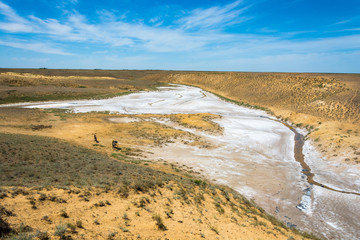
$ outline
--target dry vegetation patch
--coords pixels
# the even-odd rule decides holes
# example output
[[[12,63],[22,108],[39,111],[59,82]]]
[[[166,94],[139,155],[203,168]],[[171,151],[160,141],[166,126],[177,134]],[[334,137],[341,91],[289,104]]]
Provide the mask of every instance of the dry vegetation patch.
[[[110,154],[114,152],[111,146],[112,141],[116,140],[121,150],[117,152],[122,155],[145,157],[138,149],[144,146],[165,146],[176,141],[199,146],[200,147],[210,145],[200,137],[190,132],[172,127],[172,125],[183,126],[186,128],[195,128],[200,131],[211,132],[216,134],[221,133],[222,129],[213,120],[220,116],[209,114],[177,114],[165,115],[155,114],[133,115],[102,113],[84,113],[78,114],[65,112],[67,110],[57,109],[43,110],[33,109],[11,108],[0,108],[0,128],[4,131],[12,133],[17,133],[55,137],[76,143],[92,149]],[[100,143],[95,143],[93,135],[95,132]]]
[[[124,75],[128,77],[127,74],[119,74],[116,76],[101,76],[95,71],[88,71],[82,72],[86,75],[66,75],[64,70],[64,75],[56,75],[57,71],[52,72],[40,71],[40,74],[34,70],[11,72],[4,72],[5,68],[0,71],[0,104],[17,102],[34,101],[59,100],[70,99],[99,98],[107,98],[117,96],[131,92],[147,89],[153,89],[160,84],[155,81],[150,81],[142,80],[140,74],[136,74],[130,79],[121,77]],[[79,72],[68,70],[69,73],[74,74]]]

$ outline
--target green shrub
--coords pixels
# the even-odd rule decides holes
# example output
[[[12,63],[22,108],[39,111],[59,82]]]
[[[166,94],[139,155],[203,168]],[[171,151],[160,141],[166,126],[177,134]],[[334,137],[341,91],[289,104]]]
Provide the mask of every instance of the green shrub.
[[[61,238],[65,236],[67,229],[67,225],[65,224],[61,224],[63,225],[58,225],[55,227],[55,231],[54,235],[57,236],[59,236]]]

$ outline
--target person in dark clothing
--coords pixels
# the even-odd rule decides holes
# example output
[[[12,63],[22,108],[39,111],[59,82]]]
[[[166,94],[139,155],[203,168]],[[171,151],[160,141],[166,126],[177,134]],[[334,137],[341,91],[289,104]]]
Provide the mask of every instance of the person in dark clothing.
[[[117,144],[118,142],[114,140],[112,142],[112,148],[116,150],[121,150],[121,148],[119,148]]]
[[[100,143],[99,142],[97,139],[96,133],[92,135],[94,135],[94,140],[96,143]]]

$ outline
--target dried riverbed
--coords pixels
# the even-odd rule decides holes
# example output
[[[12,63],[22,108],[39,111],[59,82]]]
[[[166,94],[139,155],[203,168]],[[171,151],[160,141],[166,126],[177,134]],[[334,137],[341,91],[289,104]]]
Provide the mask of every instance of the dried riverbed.
[[[312,174],[310,184],[308,180],[309,171],[304,171],[304,167],[295,158],[295,133],[285,125],[261,111],[245,108],[222,100],[212,94],[205,92],[198,88],[177,85],[170,87],[162,87],[158,91],[144,92],[103,100],[88,100],[53,102],[26,104],[15,104],[22,107],[37,108],[59,108],[70,109],[76,112],[103,111],[108,111],[126,114],[140,114],[145,113],[162,114],[185,113],[212,113],[222,116],[214,121],[223,129],[222,133],[215,133],[187,127],[168,120],[154,118],[150,121],[157,122],[195,134],[208,142],[212,147],[206,148],[175,141],[164,146],[153,147],[146,150],[155,153],[150,156],[154,159],[162,159],[191,167],[216,183],[227,185],[249,198],[253,198],[258,205],[285,222],[290,226],[296,226],[303,230],[319,233],[329,239],[360,239],[360,196],[352,193],[360,193],[360,171],[356,166],[336,164],[330,164],[317,152],[310,142],[306,141],[302,149],[305,163],[310,167]]]

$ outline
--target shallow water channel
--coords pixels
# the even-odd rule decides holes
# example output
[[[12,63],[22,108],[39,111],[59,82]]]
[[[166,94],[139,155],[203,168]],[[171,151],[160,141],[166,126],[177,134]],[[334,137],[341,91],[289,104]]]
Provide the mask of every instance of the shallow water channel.
[[[296,226],[302,230],[317,233],[329,239],[360,239],[360,171],[352,166],[337,164],[328,164],[309,142],[303,140],[302,135],[288,125],[280,122],[265,112],[246,108],[222,100],[214,95],[197,88],[178,85],[163,87],[157,91],[136,93],[129,95],[103,100],[87,100],[18,104],[19,107],[54,108],[61,108],[70,109],[76,112],[107,111],[129,114],[153,113],[158,114],[189,113],[213,113],[222,117],[215,120],[223,129],[223,133],[211,133],[184,127],[172,122],[161,119],[152,119],[154,121],[198,135],[211,144],[211,148],[202,148],[179,142],[170,143],[166,146],[152,147],[149,151],[153,152],[152,159],[162,159],[191,167],[215,183],[227,185],[249,198],[253,199],[260,206],[283,221],[289,226]]]

